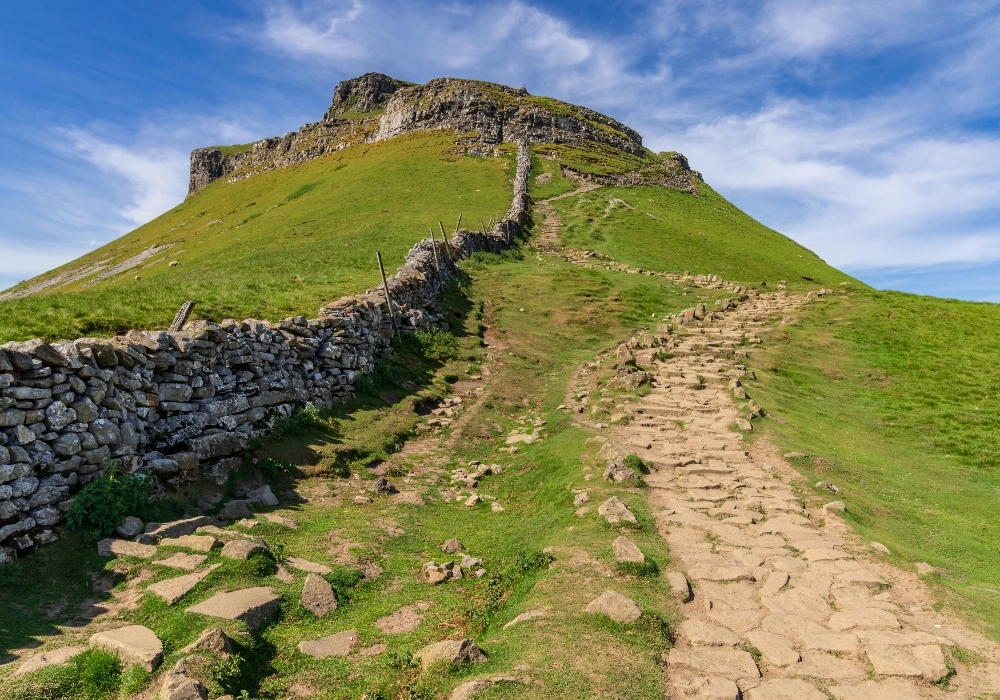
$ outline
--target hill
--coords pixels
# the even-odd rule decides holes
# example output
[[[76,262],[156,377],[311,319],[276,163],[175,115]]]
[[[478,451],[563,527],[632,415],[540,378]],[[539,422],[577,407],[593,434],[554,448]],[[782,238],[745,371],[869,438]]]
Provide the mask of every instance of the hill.
[[[678,154],[652,154],[635,131],[595,111],[499,85],[470,80],[440,79],[413,86],[376,73],[340,83],[324,119],[283,136],[240,146],[202,148],[192,153],[191,193],[183,203],[149,223],[83,257],[0,293],[0,341],[110,335],[132,328],[165,328],[182,302],[196,300],[194,317],[217,321],[248,317],[275,320],[295,315],[310,316],[326,302],[377,284],[374,251],[380,250],[390,270],[440,220],[450,229],[459,216],[473,230],[507,209],[513,172],[513,141],[525,138],[533,145],[537,174],[551,173],[548,184],[532,184],[537,197],[575,186],[562,171],[606,183],[649,187],[660,217],[634,223],[644,233],[635,250],[655,255],[639,265],[676,270],[679,257],[698,250],[689,264],[746,284],[786,278],[845,279],[782,236],[750,219],[716,195]],[[595,226],[611,218],[631,215],[613,207]]]

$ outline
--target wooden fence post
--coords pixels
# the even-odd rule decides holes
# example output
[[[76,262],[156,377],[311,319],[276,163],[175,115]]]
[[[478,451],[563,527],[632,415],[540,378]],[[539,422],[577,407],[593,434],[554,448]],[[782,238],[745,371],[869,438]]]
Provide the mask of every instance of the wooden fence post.
[[[182,330],[192,311],[195,304],[194,300],[188,300],[181,306],[168,329],[171,332],[176,332]]]
[[[432,248],[438,279],[441,295],[443,298],[445,286],[444,281],[439,262],[437,250],[435,234],[434,235],[433,227],[430,227],[430,231],[433,243]]]
[[[392,303],[386,277],[384,272],[384,268],[380,252],[377,251],[376,254],[384,291],[393,329],[398,340],[401,340],[400,332],[396,321],[394,312],[392,308]]]
[[[460,213],[456,227],[453,237],[457,235],[460,229],[461,221],[462,221],[463,213]]]
[[[453,260],[450,242],[443,226],[443,222],[439,221],[439,226],[443,237],[446,244],[446,251],[448,254],[449,260]]]

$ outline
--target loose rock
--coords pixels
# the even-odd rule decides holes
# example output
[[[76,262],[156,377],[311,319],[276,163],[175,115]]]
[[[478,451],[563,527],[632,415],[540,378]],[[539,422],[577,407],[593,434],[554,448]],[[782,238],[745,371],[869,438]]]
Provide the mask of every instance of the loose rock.
[[[628,563],[645,563],[645,557],[639,548],[630,540],[623,536],[619,536],[612,544],[613,552],[617,561]]]
[[[300,597],[300,601],[304,607],[318,617],[322,618],[337,609],[337,600],[330,584],[322,577],[314,573],[308,573]]]
[[[220,592],[205,601],[187,609],[190,612],[226,619],[240,620],[246,623],[253,631],[272,618],[277,611],[281,598],[268,587],[255,587],[224,593]]]
[[[614,496],[612,496],[599,507],[598,514],[604,517],[608,522],[612,523],[627,522],[636,523],[637,519],[634,515],[621,500]]]
[[[355,630],[348,630],[316,640],[300,642],[297,647],[301,653],[317,658],[346,657],[357,640],[357,634]]]
[[[607,590],[585,607],[584,611],[589,613],[604,614],[616,621],[623,622],[634,622],[642,616],[642,611],[634,601],[612,590]]]
[[[128,665],[138,665],[148,672],[154,672],[163,660],[163,644],[152,630],[140,625],[132,625],[111,630],[99,632],[90,637],[88,645],[92,648],[99,648],[118,655],[122,662]]]
[[[485,663],[488,659],[474,641],[469,639],[461,640],[447,640],[434,643],[427,646],[418,651],[413,656],[413,660],[421,662],[422,667],[425,671],[431,664],[442,661],[458,665],[466,663]]]

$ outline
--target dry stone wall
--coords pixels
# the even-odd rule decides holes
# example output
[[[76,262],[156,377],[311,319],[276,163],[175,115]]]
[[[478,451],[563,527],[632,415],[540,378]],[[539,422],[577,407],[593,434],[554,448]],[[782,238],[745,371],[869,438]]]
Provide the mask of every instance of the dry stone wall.
[[[0,346],[0,566],[21,553],[58,539],[52,529],[70,508],[73,493],[100,473],[110,460],[174,486],[200,478],[222,484],[238,465],[249,438],[266,434],[275,418],[306,404],[329,406],[350,397],[359,378],[372,370],[378,358],[391,350],[392,325],[383,291],[378,289],[340,299],[320,310],[318,319],[295,317],[274,323],[258,320],[195,321],[179,332],[133,330],[112,339],[86,338],[49,344],[39,339]],[[404,332],[445,322],[437,293],[458,271],[439,241],[440,278],[436,269],[431,238],[417,242],[388,284],[397,321]],[[477,251],[500,252],[525,225],[528,214],[527,179],[531,164],[527,141],[519,143],[512,206],[504,219],[488,232],[461,230],[452,238],[451,258],[458,261]]]

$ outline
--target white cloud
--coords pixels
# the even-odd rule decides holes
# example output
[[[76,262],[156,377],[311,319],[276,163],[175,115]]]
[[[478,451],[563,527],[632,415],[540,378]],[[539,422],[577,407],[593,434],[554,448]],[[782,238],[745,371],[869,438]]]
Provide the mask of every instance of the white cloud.
[[[365,55],[366,50],[361,41],[361,32],[349,26],[361,15],[364,8],[358,0],[352,0],[347,7],[342,3],[320,2],[298,9],[288,2],[275,2],[265,8],[266,19],[261,32],[264,39],[274,46],[295,56],[316,56],[328,59],[356,59]]]

